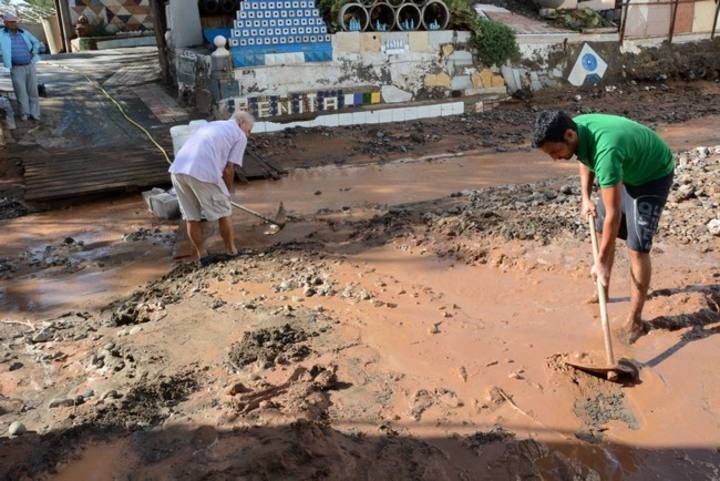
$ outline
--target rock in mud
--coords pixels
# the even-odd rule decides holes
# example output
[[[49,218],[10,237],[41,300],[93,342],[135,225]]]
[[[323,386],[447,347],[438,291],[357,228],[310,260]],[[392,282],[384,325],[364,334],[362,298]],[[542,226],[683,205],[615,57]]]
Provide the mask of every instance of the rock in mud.
[[[26,427],[20,422],[19,421],[15,421],[9,426],[8,430],[8,434],[11,436],[17,436],[22,434],[26,432]]]
[[[439,389],[435,392],[438,402],[450,408],[457,408],[463,406],[462,400],[460,400],[455,392],[445,389]]]
[[[232,345],[230,350],[229,359],[231,366],[238,370],[259,360],[265,368],[272,367],[283,358],[295,361],[300,361],[309,355],[311,351],[305,343],[309,338],[308,334],[301,329],[294,328],[287,324],[281,328],[263,329],[245,333],[241,341]]]
[[[472,449],[476,449],[482,446],[489,444],[515,439],[515,434],[500,427],[496,427],[491,430],[486,432],[481,431],[469,436],[465,440],[465,444]]]
[[[707,229],[709,233],[715,236],[720,236],[720,219],[714,219],[707,223]]]
[[[9,371],[15,371],[20,369],[24,366],[22,362],[16,361],[9,366]]]
[[[421,389],[416,392],[412,398],[410,407],[412,416],[416,421],[420,421],[424,412],[432,406],[434,402],[434,395],[425,389]]]
[[[48,405],[49,408],[52,409],[62,407],[71,407],[75,406],[76,402],[74,399],[52,399]]]
[[[54,331],[50,328],[44,328],[39,331],[33,334],[30,340],[33,343],[44,343],[53,340],[54,336]]]
[[[119,403],[106,404],[98,408],[96,415],[92,422],[98,427],[109,428],[135,429],[139,427],[153,426],[167,418],[171,413],[171,409],[200,387],[195,374],[188,372],[167,376],[161,376],[151,381],[144,381],[134,386]],[[112,396],[108,394],[107,398],[118,398],[117,393]]]

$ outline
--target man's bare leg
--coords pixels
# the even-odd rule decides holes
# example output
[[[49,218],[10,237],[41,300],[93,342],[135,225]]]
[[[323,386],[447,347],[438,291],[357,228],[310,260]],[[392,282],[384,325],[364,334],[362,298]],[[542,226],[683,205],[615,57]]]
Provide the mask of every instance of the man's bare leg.
[[[232,221],[232,216],[225,216],[227,217],[220,218],[218,222],[219,222],[220,233],[224,243],[225,247],[225,253],[232,256],[236,256],[238,252],[234,242],[234,233]]]
[[[187,229],[188,235],[192,244],[194,248],[197,259],[199,259],[208,255],[207,251],[204,245],[204,237],[201,222],[199,221],[187,221]]]
[[[624,332],[629,343],[633,343],[640,337],[646,333],[642,319],[642,312],[647,296],[650,284],[652,270],[650,257],[649,253],[635,251],[629,249],[629,253],[631,264],[631,308],[624,327]]]

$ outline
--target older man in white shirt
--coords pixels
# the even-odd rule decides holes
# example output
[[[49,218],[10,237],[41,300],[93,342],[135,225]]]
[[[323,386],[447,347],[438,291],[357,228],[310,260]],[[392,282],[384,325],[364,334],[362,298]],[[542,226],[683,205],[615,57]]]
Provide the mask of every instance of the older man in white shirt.
[[[169,170],[178,199],[181,212],[187,224],[188,233],[197,257],[201,263],[209,256],[205,247],[201,224],[201,220],[218,221],[221,236],[225,245],[225,254],[232,256],[237,255],[237,249],[234,243],[231,197],[233,191],[234,165],[242,166],[247,140],[254,125],[254,118],[249,113],[240,111],[234,114],[230,120],[211,122],[195,131],[192,135],[182,146]]]

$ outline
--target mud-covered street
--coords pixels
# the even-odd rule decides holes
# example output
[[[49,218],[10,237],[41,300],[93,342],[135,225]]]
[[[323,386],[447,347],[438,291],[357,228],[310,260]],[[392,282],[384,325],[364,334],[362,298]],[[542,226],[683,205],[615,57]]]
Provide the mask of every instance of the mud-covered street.
[[[291,217],[279,235],[263,236],[263,227],[241,213],[235,215],[241,257],[201,268],[185,259],[190,248],[181,225],[154,220],[136,195],[3,220],[3,244],[0,248],[0,430],[0,478],[16,480],[178,480],[384,479],[405,480],[716,480],[720,474],[720,382],[716,368],[720,325],[720,232],[711,227],[720,203],[720,147],[715,147],[717,117],[703,117],[684,124],[658,126],[678,154],[674,188],[655,245],[653,284],[645,312],[648,334],[631,345],[616,342],[617,355],[633,359],[642,367],[639,385],[614,384],[568,368],[565,359],[599,360],[604,352],[596,305],[585,304],[592,293],[590,241],[585,223],[578,217],[579,185],[574,162],[551,162],[535,151],[489,151],[378,163],[366,152],[362,162],[297,169],[280,181],[256,182],[237,190],[236,200],[268,213],[283,199]],[[610,324],[620,327],[628,305],[628,260],[622,245],[610,294]],[[518,123],[516,148],[526,142],[528,125]],[[216,235],[210,251],[221,246]]]

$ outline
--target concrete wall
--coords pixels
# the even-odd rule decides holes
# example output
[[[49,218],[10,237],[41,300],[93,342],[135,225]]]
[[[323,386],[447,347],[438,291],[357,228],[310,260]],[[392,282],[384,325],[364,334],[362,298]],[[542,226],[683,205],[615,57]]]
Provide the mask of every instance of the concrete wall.
[[[235,69],[229,79],[222,74],[203,79],[202,74],[209,64],[209,56],[185,50],[176,53],[177,76],[180,92],[195,92],[195,98],[210,98],[213,105],[221,109],[247,108],[262,119],[360,107],[367,105],[398,103],[421,100],[446,98],[450,96],[484,94],[503,95],[507,92],[500,71],[488,69],[478,64],[469,47],[470,33],[459,31],[420,31],[416,32],[342,32],[332,35],[333,61],[305,63],[294,57],[292,62]]]

